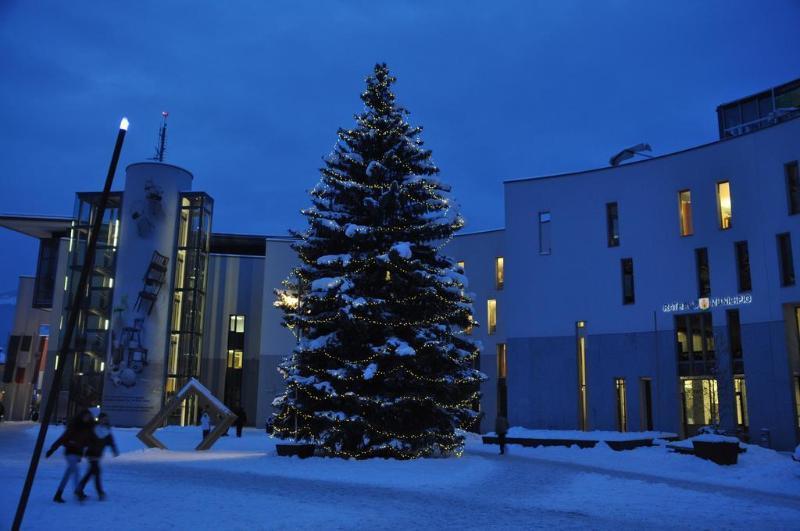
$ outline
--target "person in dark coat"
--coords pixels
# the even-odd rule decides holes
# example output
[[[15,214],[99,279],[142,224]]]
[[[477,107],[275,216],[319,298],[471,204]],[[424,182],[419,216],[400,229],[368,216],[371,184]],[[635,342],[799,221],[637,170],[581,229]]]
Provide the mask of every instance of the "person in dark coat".
[[[236,434],[237,438],[241,438],[242,434],[243,428],[247,421],[247,417],[246,413],[244,409],[240,404],[235,408],[234,413],[238,416],[235,422],[236,430]]]
[[[100,413],[97,421],[90,433],[86,452],[86,456],[89,461],[89,469],[80,482],[78,488],[79,494],[85,496],[84,489],[91,477],[94,477],[95,486],[98,496],[102,502],[105,498],[105,493],[102,487],[100,463],[104,451],[107,446],[111,447],[115,457],[120,455],[111,431],[111,427],[108,415],[104,413]]]
[[[499,415],[496,417],[495,430],[500,448],[500,453],[502,456],[505,452],[505,445],[506,435],[509,428],[509,424],[507,418]]]
[[[94,420],[93,416],[89,410],[83,410],[70,421],[62,435],[54,442],[46,453],[46,458],[50,457],[59,447],[63,446],[67,463],[67,467],[53,499],[56,503],[64,503],[65,501],[62,496],[65,487],[70,478],[72,478],[74,491],[80,501],[86,498],[78,489],[79,473],[78,467],[89,441],[89,433],[93,426]]]

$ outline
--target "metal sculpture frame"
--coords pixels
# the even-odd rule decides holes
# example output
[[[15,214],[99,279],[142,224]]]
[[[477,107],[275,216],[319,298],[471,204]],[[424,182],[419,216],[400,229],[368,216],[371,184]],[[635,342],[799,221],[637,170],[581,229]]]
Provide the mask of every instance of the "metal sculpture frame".
[[[154,434],[155,430],[162,426],[167,419],[181,404],[187,398],[193,395],[197,395],[204,398],[208,401],[212,411],[222,416],[222,419],[194,450],[209,450],[213,445],[229,428],[238,417],[219,400],[204,386],[196,378],[191,378],[137,434],[137,438],[150,448],[158,448],[166,450],[167,448]]]

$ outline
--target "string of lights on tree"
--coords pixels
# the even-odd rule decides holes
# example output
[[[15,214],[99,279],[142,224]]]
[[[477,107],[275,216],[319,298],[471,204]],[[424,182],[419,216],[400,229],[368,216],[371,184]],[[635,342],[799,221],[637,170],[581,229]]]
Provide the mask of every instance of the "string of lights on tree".
[[[274,422],[275,436],[313,443],[323,455],[360,458],[378,456],[407,459],[435,455],[460,455],[464,435],[456,429],[469,427],[479,414],[472,409],[479,398],[479,385],[485,378],[473,365],[480,348],[467,334],[475,320],[462,269],[441,252],[464,223],[447,185],[433,177],[439,172],[421,138],[421,128],[409,124],[406,110],[396,105],[392,89],[395,79],[384,65],[377,65],[362,95],[365,110],[356,117],[356,126],[337,131],[338,141],[324,160],[319,182],[310,192],[312,206],[303,211],[309,227],[293,234],[300,240],[293,246],[302,262],[276,292],[276,304],[284,313],[284,324],[296,334],[299,344],[278,368],[287,383],[285,391],[272,403],[279,409]]]

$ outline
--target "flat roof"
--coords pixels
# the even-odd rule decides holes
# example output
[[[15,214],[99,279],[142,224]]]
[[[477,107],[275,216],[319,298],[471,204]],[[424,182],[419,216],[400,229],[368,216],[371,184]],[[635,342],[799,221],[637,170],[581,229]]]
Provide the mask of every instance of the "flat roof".
[[[68,234],[73,218],[66,216],[40,216],[8,214],[6,215],[0,215],[0,226],[16,232],[37,238],[49,238],[61,236]]]
[[[611,165],[579,171],[512,179],[504,180],[503,184],[510,184],[531,181],[562,177],[583,175],[608,170],[616,170],[632,166],[645,164],[649,163],[692,151],[697,150],[721,143],[730,142],[766,131],[795,121],[800,119],[800,115],[788,119],[768,126],[763,128],[738,135],[717,140],[673,152],[615,166]]]

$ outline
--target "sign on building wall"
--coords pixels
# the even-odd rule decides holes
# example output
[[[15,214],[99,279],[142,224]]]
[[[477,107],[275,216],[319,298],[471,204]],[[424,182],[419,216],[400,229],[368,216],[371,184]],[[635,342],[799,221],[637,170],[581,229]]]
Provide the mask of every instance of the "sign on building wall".
[[[752,294],[743,294],[739,295],[722,297],[706,297],[684,302],[673,302],[662,305],[662,311],[666,313],[704,311],[720,307],[733,307],[750,304],[752,303]]]

